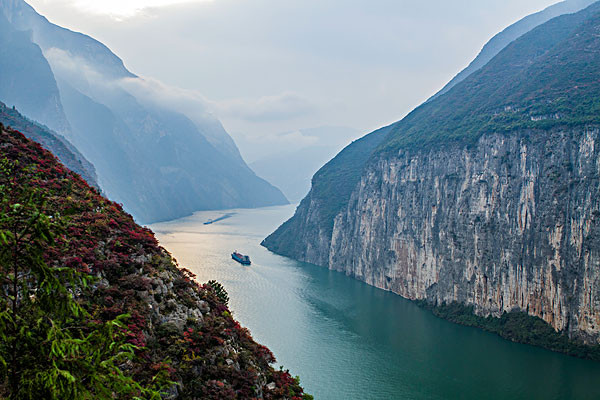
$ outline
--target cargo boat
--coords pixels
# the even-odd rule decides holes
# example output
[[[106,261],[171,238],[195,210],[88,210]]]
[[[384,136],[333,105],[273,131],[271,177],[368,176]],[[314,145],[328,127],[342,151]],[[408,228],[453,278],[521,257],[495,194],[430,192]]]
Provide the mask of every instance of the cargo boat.
[[[251,263],[249,256],[245,255],[243,255],[240,253],[236,251],[234,251],[231,256],[232,256],[232,260],[233,259],[240,263],[244,265],[250,265]]]

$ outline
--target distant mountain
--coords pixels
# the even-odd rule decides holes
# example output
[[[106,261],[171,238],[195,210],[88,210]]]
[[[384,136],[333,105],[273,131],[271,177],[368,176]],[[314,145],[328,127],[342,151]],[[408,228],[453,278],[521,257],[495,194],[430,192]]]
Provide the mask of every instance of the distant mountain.
[[[426,305],[439,315],[459,323],[481,327],[513,340],[538,345],[577,356],[600,359],[600,201],[600,19],[600,2],[577,13],[559,16],[537,27],[513,41],[482,67],[444,94],[416,108],[401,121],[376,131],[349,145],[315,174],[309,195],[303,199],[294,216],[263,241],[263,245],[279,254],[333,269]]]
[[[525,17],[496,35],[484,46],[480,53],[470,64],[439,91],[430,100],[435,98],[445,93],[457,84],[484,66],[503,49],[517,38],[530,31],[536,27],[558,16],[577,12],[596,2],[598,0],[566,0],[551,6],[537,13]]]
[[[16,109],[7,107],[4,103],[0,102],[0,124],[11,128],[20,132],[28,138],[40,144],[46,149],[50,151],[68,168],[72,171],[78,174],[90,185],[99,189],[97,178],[94,166],[69,142],[65,138],[46,127],[31,120],[21,115]]]
[[[286,204],[287,200],[280,191],[259,177],[246,165],[233,141],[217,119],[198,108],[185,114],[167,100],[166,88],[154,82],[141,79],[127,70],[120,59],[101,43],[85,35],[73,32],[50,23],[22,0],[1,0],[0,15],[4,22],[0,24],[0,42],[11,44],[0,49],[0,99],[10,106],[14,104],[28,116],[64,135],[96,168],[100,185],[108,197],[123,204],[139,221],[146,223],[185,216],[197,210],[264,206]]]
[[[43,123],[51,129],[62,134],[70,133],[70,127],[63,110],[59,93],[54,76],[48,62],[37,45],[31,41],[31,33],[18,30],[9,23],[4,14],[0,11],[0,101],[4,101],[10,106],[14,106],[30,118]],[[6,6],[5,0],[1,0],[0,8]]]
[[[281,189],[288,199],[293,202],[299,201],[310,191],[311,178],[319,168],[336,154],[352,140],[359,136],[359,131],[351,128],[325,126],[284,133],[277,135],[271,139],[269,148],[270,154],[264,155],[248,165],[258,174]],[[277,139],[281,142],[286,136],[298,143],[303,141],[308,143],[301,145],[276,145]],[[296,135],[300,135],[302,140],[297,140]],[[253,148],[250,143],[248,148]]]

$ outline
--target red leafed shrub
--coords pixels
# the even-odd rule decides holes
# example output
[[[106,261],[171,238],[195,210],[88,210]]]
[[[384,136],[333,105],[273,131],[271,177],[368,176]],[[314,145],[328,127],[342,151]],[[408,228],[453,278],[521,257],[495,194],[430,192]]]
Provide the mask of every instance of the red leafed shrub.
[[[55,238],[54,245],[47,248],[44,256],[49,266],[74,268],[98,277],[90,283],[90,292],[79,300],[84,303],[95,320],[110,320],[119,315],[127,314],[127,341],[139,348],[139,358],[126,367],[135,374],[137,380],[150,382],[157,371],[167,371],[171,380],[179,383],[178,392],[183,399],[253,399],[262,391],[266,399],[303,398],[303,392],[296,379],[292,378],[287,371],[275,371],[270,364],[276,361],[270,350],[254,341],[249,331],[232,318],[230,311],[217,295],[213,286],[198,284],[189,270],[179,269],[169,253],[160,247],[151,230],[137,225],[131,216],[123,211],[122,205],[107,200],[77,175],[62,166],[53,155],[17,132],[4,129],[0,126],[0,157],[19,162],[20,172],[29,179],[26,184],[44,192],[47,201],[44,213],[60,219],[63,226],[62,233]],[[201,319],[178,320],[178,326],[167,318],[170,312],[189,309],[204,310]],[[162,287],[172,283],[169,296],[162,292],[151,295],[164,271],[171,275],[170,281],[162,282]],[[271,391],[265,388],[265,379],[277,386]],[[200,301],[207,303],[209,311],[200,306]]]

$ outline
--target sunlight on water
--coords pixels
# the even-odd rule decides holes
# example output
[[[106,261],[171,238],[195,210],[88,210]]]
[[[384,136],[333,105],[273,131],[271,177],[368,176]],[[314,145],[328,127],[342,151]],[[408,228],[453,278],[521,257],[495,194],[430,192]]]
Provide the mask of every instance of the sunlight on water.
[[[260,246],[261,240],[294,213],[294,205],[250,210],[199,212],[190,217],[151,226],[161,242],[183,266],[196,273],[200,282],[216,279],[224,285],[230,295],[230,307],[238,320],[249,328],[257,341],[269,347],[283,366],[301,377],[303,386],[318,399],[480,399],[484,398],[537,399],[600,399],[600,363],[580,360],[533,347],[509,342],[489,333],[448,323],[396,295],[374,288],[338,273],[278,256]],[[251,257],[252,266],[243,266],[230,258],[234,249]],[[203,223],[228,213],[234,215],[209,225]]]

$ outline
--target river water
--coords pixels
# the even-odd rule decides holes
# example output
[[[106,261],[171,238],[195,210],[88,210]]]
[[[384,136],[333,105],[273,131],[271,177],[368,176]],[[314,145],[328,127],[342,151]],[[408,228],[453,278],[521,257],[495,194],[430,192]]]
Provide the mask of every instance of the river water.
[[[229,293],[231,309],[236,319],[249,328],[257,341],[269,347],[277,358],[277,365],[282,365],[294,375],[299,375],[306,391],[321,399],[600,399],[600,363],[577,359],[530,346],[513,343],[477,329],[456,325],[440,319],[399,296],[372,287],[336,272],[276,255],[260,246],[260,241],[294,213],[294,205],[248,210],[231,210],[220,212],[199,212],[190,217],[152,225],[159,240],[183,266],[195,273],[200,283],[215,279],[221,282]],[[232,260],[230,254],[234,249],[250,256],[253,265],[245,267]],[[202,223],[233,212],[231,216],[208,226]]]

